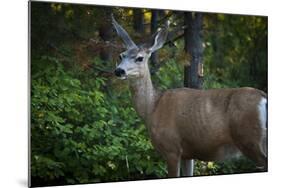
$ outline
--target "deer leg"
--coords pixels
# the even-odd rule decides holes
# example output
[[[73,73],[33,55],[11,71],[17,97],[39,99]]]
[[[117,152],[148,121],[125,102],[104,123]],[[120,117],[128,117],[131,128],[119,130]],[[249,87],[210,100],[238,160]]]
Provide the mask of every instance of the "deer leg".
[[[193,159],[189,160],[183,159],[182,162],[182,170],[183,176],[193,176],[194,162],[194,160]]]
[[[242,146],[241,149],[242,153],[248,157],[256,162],[258,168],[265,169],[267,168],[267,158],[266,154],[262,151],[261,145],[260,145],[256,143],[254,144],[250,144],[246,146]]]
[[[254,130],[249,130],[250,133],[251,131],[251,137],[246,134],[242,134],[242,133],[234,135],[238,138],[234,139],[236,140],[236,144],[237,146],[244,155],[256,162],[256,163],[258,167],[266,170],[267,168],[267,159],[266,136],[266,129],[259,129]],[[245,127],[244,130],[245,132]]]
[[[182,162],[182,170],[183,176],[193,176],[194,162],[194,160],[187,160],[183,159]]]
[[[257,167],[263,170],[267,170],[267,131],[266,129],[262,129],[262,134],[259,140],[255,143],[253,149],[252,147],[253,152],[249,154],[249,157],[253,159],[257,163]]]
[[[168,172],[168,177],[180,177],[180,164],[181,160],[180,156],[179,156],[175,154],[169,154],[171,155],[167,156],[167,160]]]

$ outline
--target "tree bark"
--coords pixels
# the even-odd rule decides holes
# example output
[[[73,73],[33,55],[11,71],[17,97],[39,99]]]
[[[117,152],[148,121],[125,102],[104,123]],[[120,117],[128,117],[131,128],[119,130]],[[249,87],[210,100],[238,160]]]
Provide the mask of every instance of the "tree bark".
[[[99,27],[98,28],[99,33],[99,37],[106,43],[110,42],[112,39],[112,31],[113,31],[111,22],[111,18],[110,16],[112,12],[112,9],[110,8],[105,8],[103,12],[104,12],[103,16],[101,17],[104,17],[104,21],[100,23]],[[112,49],[108,47],[103,47],[100,51],[100,56],[101,60],[105,61],[109,61],[112,60]]]
[[[197,13],[185,12],[184,15],[184,23],[187,27],[184,31],[184,39],[185,45],[184,49],[187,54],[190,63],[184,67],[184,86],[187,87],[193,88],[202,89],[203,83],[203,56],[202,35],[202,31],[203,17],[202,13]]]
[[[141,34],[144,32],[144,17],[142,9],[134,9],[133,12],[133,27],[135,31]]]

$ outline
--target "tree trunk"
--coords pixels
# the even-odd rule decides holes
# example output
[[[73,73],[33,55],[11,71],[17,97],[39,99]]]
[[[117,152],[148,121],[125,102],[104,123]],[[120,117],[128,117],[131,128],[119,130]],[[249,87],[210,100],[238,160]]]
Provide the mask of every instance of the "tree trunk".
[[[190,64],[184,66],[184,86],[187,87],[193,88],[202,89],[203,83],[203,56],[202,35],[201,37],[202,29],[203,17],[202,13],[197,13],[185,12],[184,15],[184,23],[187,27],[184,31],[184,38],[185,44],[184,48],[190,63]]]
[[[133,27],[135,31],[141,34],[144,32],[144,17],[142,9],[134,9],[133,12]]]
[[[112,12],[112,9],[110,8],[105,8],[103,12],[105,13],[101,16],[104,18],[104,21],[100,23],[99,28],[98,26],[99,36],[104,42],[110,42],[112,39],[112,31],[113,31],[111,22],[111,18],[110,16]],[[109,61],[112,60],[112,49],[108,47],[102,47],[102,48],[100,51],[100,56],[101,60],[105,61]]]
[[[157,24],[158,18],[158,10],[152,10],[151,23],[151,35],[152,35],[157,31],[158,23]],[[151,58],[151,65],[155,67],[158,62],[158,54],[159,53],[156,52],[152,53]]]

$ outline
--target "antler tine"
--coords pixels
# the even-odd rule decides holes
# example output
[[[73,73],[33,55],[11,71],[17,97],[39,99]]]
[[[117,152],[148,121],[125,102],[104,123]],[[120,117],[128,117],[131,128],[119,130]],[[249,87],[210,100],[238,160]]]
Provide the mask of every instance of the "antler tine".
[[[137,48],[137,46],[132,40],[128,34],[122,26],[118,24],[118,23],[115,19],[112,13],[111,15],[112,19],[112,23],[117,32],[117,33],[122,39],[128,49],[135,48]]]

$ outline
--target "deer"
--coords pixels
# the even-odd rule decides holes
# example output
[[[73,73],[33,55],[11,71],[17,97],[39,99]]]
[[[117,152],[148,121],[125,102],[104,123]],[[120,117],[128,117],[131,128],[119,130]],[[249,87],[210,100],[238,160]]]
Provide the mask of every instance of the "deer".
[[[267,94],[260,90],[250,87],[215,89],[206,89],[206,90],[187,88],[181,88],[169,89],[165,91],[160,91],[153,85],[149,68],[149,59],[152,53],[161,48],[164,44],[168,34],[168,27],[162,28],[155,33],[152,42],[136,45],[126,31],[115,19],[111,14],[112,23],[118,35],[122,40],[125,46],[126,50],[119,55],[121,62],[117,65],[114,71],[115,76],[122,80],[127,80],[132,97],[133,105],[138,115],[143,119],[153,146],[163,158],[167,164],[168,173],[168,177],[179,177],[182,168],[182,176],[193,176],[194,170],[194,160],[211,161],[221,161],[243,155],[255,162],[257,168],[267,169]]]

